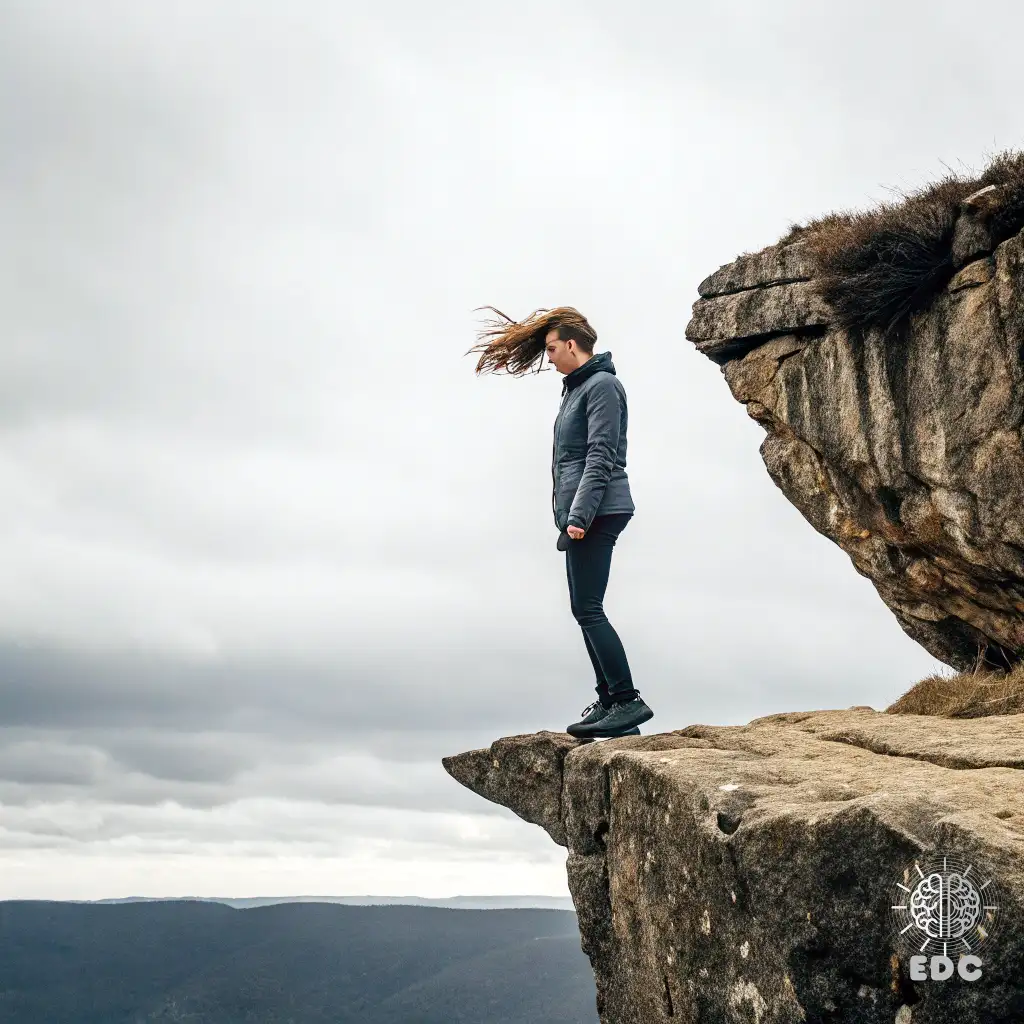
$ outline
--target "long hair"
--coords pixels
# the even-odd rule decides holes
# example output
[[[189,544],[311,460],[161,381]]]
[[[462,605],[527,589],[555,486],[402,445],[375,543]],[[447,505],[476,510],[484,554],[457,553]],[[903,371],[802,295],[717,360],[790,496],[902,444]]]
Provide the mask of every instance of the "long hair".
[[[504,371],[516,377],[527,373],[535,363],[534,372],[541,372],[547,334],[554,328],[559,329],[559,339],[574,340],[585,353],[592,354],[597,335],[585,317],[574,308],[567,306],[536,310],[518,323],[491,305],[479,308],[490,310],[500,318],[485,321],[477,333],[478,343],[464,354],[481,353],[475,370],[476,374]]]

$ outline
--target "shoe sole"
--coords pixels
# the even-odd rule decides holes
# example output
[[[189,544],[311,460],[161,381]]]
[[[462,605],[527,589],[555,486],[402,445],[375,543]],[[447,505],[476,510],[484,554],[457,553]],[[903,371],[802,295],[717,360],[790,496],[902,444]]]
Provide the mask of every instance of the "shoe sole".
[[[574,723],[565,729],[567,733],[575,738],[589,738],[592,734],[591,730],[599,723],[592,723],[582,726],[578,723]],[[579,730],[583,731],[574,731],[574,729]]]
[[[580,737],[574,737],[583,742],[589,742],[596,739],[606,739],[619,738],[624,736],[637,735],[641,735],[639,727],[634,727],[621,733],[605,736],[588,735]]]
[[[599,724],[589,735],[595,738],[613,738],[619,736],[632,734],[631,730],[610,732],[602,732]],[[653,710],[638,724],[643,724],[651,720],[654,716]],[[637,730],[639,730],[637,725]]]

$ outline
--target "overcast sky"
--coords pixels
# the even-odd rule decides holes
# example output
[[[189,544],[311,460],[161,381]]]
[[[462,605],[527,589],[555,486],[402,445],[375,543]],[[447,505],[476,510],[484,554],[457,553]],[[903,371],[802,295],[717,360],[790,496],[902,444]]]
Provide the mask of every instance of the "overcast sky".
[[[675,2],[575,0],[416,3],[0,0],[0,898],[93,898],[135,895],[566,893],[563,851],[538,829],[464,791],[441,769],[440,758],[516,733],[565,728],[594,697],[592,672],[569,602],[550,509],[550,446],[561,376],[474,377],[474,307],[490,303],[518,317],[540,306],[575,305],[591,319],[629,394],[629,472],[637,513],[617,545],[606,608],[624,641],[638,689],[657,714],[645,731],[742,722],[770,712],[887,704],[938,664],[908,638],[848,557],[812,529],[772,484],[757,452],[764,433],[732,398],[719,370],[683,337],[699,280],[737,255],[773,243],[794,220],[875,202],[1022,143],[1019,4],[990,2],[981,18],[957,3]]]

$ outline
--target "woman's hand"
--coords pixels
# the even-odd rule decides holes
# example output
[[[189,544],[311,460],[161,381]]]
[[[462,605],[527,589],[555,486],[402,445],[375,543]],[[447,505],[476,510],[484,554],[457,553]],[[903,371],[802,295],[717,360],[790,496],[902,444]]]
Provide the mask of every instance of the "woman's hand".
[[[585,534],[585,529],[573,525],[569,525],[565,528],[567,533],[573,540],[578,540],[583,538]]]

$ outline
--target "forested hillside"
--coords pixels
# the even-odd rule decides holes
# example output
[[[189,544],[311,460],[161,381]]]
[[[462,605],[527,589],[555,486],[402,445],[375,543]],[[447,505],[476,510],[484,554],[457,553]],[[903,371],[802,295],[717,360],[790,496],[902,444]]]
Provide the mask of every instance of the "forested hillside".
[[[8,1024],[143,1024],[180,1021],[195,1024],[443,1024],[597,1024],[594,983],[588,959],[582,954],[576,916],[571,912],[539,909],[457,910],[402,906],[352,906],[302,903],[241,909],[199,901],[90,905],[34,901],[0,902],[0,1023]]]

